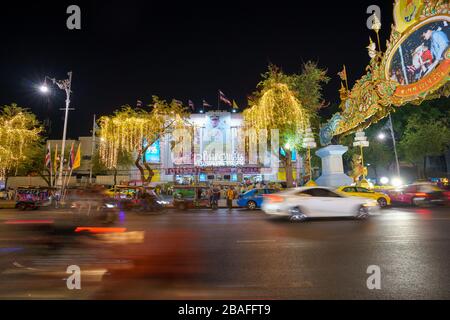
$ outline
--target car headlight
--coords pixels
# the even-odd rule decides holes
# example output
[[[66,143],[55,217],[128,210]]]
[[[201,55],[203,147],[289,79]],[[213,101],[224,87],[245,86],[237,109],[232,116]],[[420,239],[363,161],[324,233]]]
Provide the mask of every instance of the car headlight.
[[[116,204],[112,204],[108,203],[104,205],[109,209],[111,209],[117,207],[117,205]]]

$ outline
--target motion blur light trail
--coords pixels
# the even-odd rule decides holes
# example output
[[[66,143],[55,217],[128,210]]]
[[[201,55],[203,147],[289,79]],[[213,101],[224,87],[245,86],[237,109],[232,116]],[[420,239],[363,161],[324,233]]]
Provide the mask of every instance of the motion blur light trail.
[[[4,224],[11,225],[17,225],[36,224],[54,224],[54,220],[9,220],[5,222],[4,223]]]
[[[100,233],[122,233],[126,232],[127,229],[125,228],[118,228],[100,227],[77,227],[74,231],[78,233],[81,232]]]

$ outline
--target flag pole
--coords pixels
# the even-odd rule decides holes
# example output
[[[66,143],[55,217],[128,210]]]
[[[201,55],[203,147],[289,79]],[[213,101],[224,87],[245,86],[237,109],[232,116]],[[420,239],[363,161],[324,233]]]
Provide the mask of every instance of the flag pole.
[[[63,199],[64,201],[67,193],[67,188],[70,181],[70,177],[71,177],[73,172],[73,168],[74,167],[70,168],[70,172],[67,179],[66,180],[65,186],[64,188]]]
[[[55,147],[54,165],[55,175],[53,183],[53,186],[56,186],[56,183],[58,171],[58,160],[57,162],[58,154],[58,145],[56,142]]]
[[[50,156],[50,187],[54,186],[53,185],[53,171],[52,160],[51,149],[51,145],[49,141],[48,146],[48,150],[50,153],[49,158]]]
[[[67,169],[65,174],[64,181],[64,182],[62,186],[63,190],[64,191],[70,181],[70,176],[71,178],[72,171],[70,171],[70,175],[68,177],[68,171]],[[68,169],[70,166],[71,170],[73,166],[72,160],[73,154],[74,142],[72,142],[71,148],[68,161]]]
[[[93,160],[95,149],[95,144],[96,126],[96,115],[94,114],[93,126],[92,133],[92,138],[91,157],[90,170],[89,179],[89,183],[91,186],[92,182],[93,166]]]
[[[217,106],[217,111],[220,111],[220,89],[218,92],[218,106],[217,104],[218,108]]]

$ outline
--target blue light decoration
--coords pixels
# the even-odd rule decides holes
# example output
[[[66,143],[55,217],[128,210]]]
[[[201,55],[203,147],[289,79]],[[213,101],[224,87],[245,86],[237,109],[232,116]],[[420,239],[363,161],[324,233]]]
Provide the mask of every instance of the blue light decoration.
[[[144,159],[149,163],[160,163],[160,140],[157,140],[148,148],[144,155]],[[144,148],[146,147],[147,143],[148,142],[144,141]]]
[[[291,159],[292,161],[296,161],[297,157],[296,159],[296,152],[294,151],[292,151],[291,156],[292,154]],[[286,156],[285,150],[282,148],[280,148],[280,153],[282,156]]]
[[[205,173],[201,173],[199,176],[199,181],[201,182],[205,182],[209,181],[207,179],[207,174]]]

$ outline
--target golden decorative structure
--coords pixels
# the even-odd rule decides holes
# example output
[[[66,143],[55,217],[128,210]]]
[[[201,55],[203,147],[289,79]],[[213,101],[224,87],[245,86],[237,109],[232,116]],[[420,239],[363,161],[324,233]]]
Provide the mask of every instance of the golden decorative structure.
[[[364,76],[355,83],[353,87],[347,95],[341,94],[341,103],[340,108],[342,112],[335,114],[322,128],[320,134],[321,145],[329,145],[333,136],[347,135],[366,128],[384,118],[397,107],[402,106],[408,103],[419,104],[426,100],[450,95],[449,75],[450,71],[450,48],[445,52],[435,69],[431,70],[417,82],[409,84],[402,83],[391,74],[391,67],[394,57],[401,46],[408,38],[412,34],[429,23],[439,21],[450,22],[450,6],[448,0],[428,0],[412,1],[396,0],[394,11],[396,26],[392,27],[391,35],[385,52],[376,51],[371,39],[368,49],[371,59]],[[374,30],[378,34],[381,24],[376,16]],[[406,12],[411,14],[408,16],[401,16]]]

